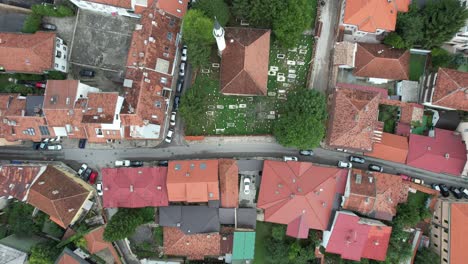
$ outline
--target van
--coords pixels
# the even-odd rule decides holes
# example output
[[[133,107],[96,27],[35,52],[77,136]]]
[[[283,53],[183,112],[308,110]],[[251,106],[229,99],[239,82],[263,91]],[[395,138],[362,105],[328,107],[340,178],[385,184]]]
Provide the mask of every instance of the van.
[[[130,160],[116,160],[115,162],[115,166],[118,167],[129,167],[130,165]]]

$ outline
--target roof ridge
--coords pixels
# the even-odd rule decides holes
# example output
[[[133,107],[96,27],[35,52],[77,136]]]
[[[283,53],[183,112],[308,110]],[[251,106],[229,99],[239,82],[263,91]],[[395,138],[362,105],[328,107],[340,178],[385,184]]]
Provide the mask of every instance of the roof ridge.
[[[32,191],[41,196],[47,199],[51,203],[54,210],[56,214],[56,215],[63,224],[64,224],[64,222],[62,218],[58,212],[56,207],[54,203],[54,202],[44,195],[37,191],[31,188],[30,191]],[[49,217],[51,217],[50,214]],[[54,217],[55,219],[55,216]]]
[[[444,68],[440,68],[440,72],[441,70],[450,80],[452,82],[457,85],[457,88],[450,92],[449,94],[445,95],[435,102],[439,102],[445,99],[446,99],[455,93],[459,92],[460,90],[465,88],[465,89],[467,88],[463,87],[457,82],[446,72]]]
[[[37,53],[35,49],[39,46],[39,47],[50,38],[52,37],[56,37],[55,34],[44,34],[40,32],[37,33],[40,33],[42,35],[46,35],[44,36],[51,35],[47,38],[42,39],[42,41],[38,41],[36,44],[31,47],[32,52],[38,57],[39,57],[42,62],[46,61],[42,55],[42,54]],[[53,44],[54,50],[55,51],[56,44],[54,40],[54,46]],[[52,63],[54,59],[55,58],[55,54],[53,54]]]
[[[230,82],[228,82],[225,86],[221,88],[221,92],[227,87],[236,79],[238,78],[241,73],[246,72],[244,67],[242,70],[238,72],[238,74],[231,79]],[[244,60],[244,65],[245,63],[245,58]]]
[[[357,74],[359,72],[366,67],[376,58],[374,54],[373,54],[369,51],[362,45],[360,44],[362,43],[358,43],[357,42],[358,46],[362,47],[363,50],[373,57],[372,58],[372,59],[368,61],[368,63],[362,66],[360,70],[356,71]],[[357,50],[356,48],[356,52],[357,54]]]
[[[400,70],[402,70],[404,75],[405,75],[405,77],[409,79],[409,71],[407,72],[403,70],[403,66],[404,67],[401,63],[401,60],[400,59],[405,55],[410,52],[408,51],[410,50],[407,50],[401,54],[398,58],[398,62],[400,66]],[[426,59],[427,61],[427,58]]]

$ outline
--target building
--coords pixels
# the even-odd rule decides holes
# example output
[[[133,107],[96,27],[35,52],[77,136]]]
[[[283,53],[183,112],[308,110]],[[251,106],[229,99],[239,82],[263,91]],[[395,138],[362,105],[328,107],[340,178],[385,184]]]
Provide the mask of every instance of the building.
[[[120,264],[122,263],[118,254],[112,243],[108,242],[103,239],[103,234],[105,229],[104,225],[100,227],[96,228],[91,231],[84,236],[87,245],[87,249],[89,253],[97,255],[107,263],[111,263]]]
[[[5,199],[9,199],[14,198],[18,200],[23,202],[26,200],[31,184],[39,177],[43,174],[47,167],[48,166],[30,165],[4,165],[0,167],[0,187],[2,191],[2,195],[0,198]]]
[[[392,228],[379,221],[365,218],[361,218],[350,212],[344,211],[340,211],[335,214],[335,218],[331,230],[323,232],[323,240],[322,244],[328,253],[339,254],[343,260],[344,259],[359,261],[363,258],[383,261],[386,259],[386,255],[390,239]]]
[[[468,257],[468,253],[464,246],[467,242],[468,234],[468,230],[466,223],[468,220],[468,203],[445,199],[439,199],[436,204],[432,220],[430,232],[431,234],[430,240],[431,238],[430,248],[440,256],[440,263],[444,264],[451,263],[465,263]]]
[[[221,252],[221,236],[219,233],[207,234],[201,234],[189,235],[185,234],[177,228],[173,227],[163,227],[164,249],[164,254],[174,256],[186,256],[190,260],[203,260],[205,256],[209,256],[216,257],[220,256]]]
[[[309,229],[324,230],[328,230],[333,211],[337,209],[340,203],[340,197],[344,192],[348,171],[334,167],[319,166],[311,163],[303,162],[284,162],[265,160],[263,170],[259,196],[258,197],[257,207],[264,210],[264,221],[269,222],[287,225],[287,235],[298,238],[308,238]]]
[[[220,93],[227,95],[267,95],[268,68],[269,62],[270,38],[271,31],[263,29],[243,28],[226,28],[225,32],[226,40],[226,46],[222,53],[220,75]]]
[[[166,184],[167,167],[142,167],[140,168],[105,168],[101,170],[102,175],[103,193],[103,208],[132,208],[151,207],[168,206],[168,200]]]
[[[340,24],[344,29],[346,34],[352,35],[354,37],[361,37],[366,36],[377,37],[382,36],[383,33],[387,32],[391,32],[395,30],[397,17],[397,12],[407,12],[411,0],[397,0],[393,1],[387,0],[370,0],[365,2],[358,0],[347,0],[343,2],[341,11]]]
[[[232,255],[232,263],[237,264],[250,263],[254,259],[255,243],[255,238],[256,232],[234,232],[233,250]]]
[[[406,164],[410,166],[430,171],[437,173],[441,173],[458,176],[462,174],[464,168],[467,160],[467,151],[465,146],[459,133],[455,132],[436,128],[433,136],[425,136],[414,134],[409,135],[409,150]]]
[[[467,152],[467,160],[468,162],[468,145],[467,146],[468,140],[468,122],[461,122],[457,128],[456,131],[459,132],[462,138],[462,140],[465,144]],[[467,175],[468,177],[468,163],[467,162],[462,172],[462,176],[466,177]]]
[[[64,249],[57,259],[54,264],[88,264],[90,263],[79,256],[69,249],[65,247]]]
[[[165,227],[176,227],[186,234],[215,233],[219,233],[220,229],[220,224],[218,212],[218,208],[216,208],[205,206],[168,206],[168,207],[159,207],[159,225]]]
[[[421,101],[425,106],[449,110],[457,110],[468,111],[468,102],[466,92],[465,92],[468,87],[468,73],[446,68],[439,68],[438,72],[426,75],[421,83]]]
[[[219,191],[218,168],[218,160],[185,160],[183,161],[170,161],[168,166],[167,183],[168,197],[170,202],[185,202],[189,203],[215,201],[219,201]]]
[[[226,208],[237,208],[239,204],[239,169],[237,165],[237,161],[230,159],[219,159],[219,171],[220,199],[220,203],[221,207]]]
[[[467,57],[468,55],[468,18],[465,23],[465,26],[460,29],[450,41],[444,43],[443,48],[452,53],[465,55],[463,56]],[[468,7],[468,1],[466,0],[459,0],[460,4],[467,9]]]
[[[18,250],[2,244],[0,244],[0,249],[1,263],[4,264],[21,264],[26,263],[28,256],[28,254],[24,252]]]
[[[362,215],[366,215],[370,217],[382,220],[391,221],[396,214],[398,204],[407,202],[409,187],[406,181],[405,183],[400,176],[383,173],[371,172],[366,172],[361,170],[353,169],[351,174],[348,178],[344,196],[343,197],[342,205],[343,209],[357,212]]]
[[[220,224],[225,225],[233,225],[235,230],[242,230],[246,231],[255,230],[256,226],[257,217],[257,213],[256,208],[219,208],[219,220]]]
[[[42,74],[52,70],[64,72],[68,72],[67,57],[68,50],[62,39],[58,38],[54,32],[38,32],[33,34],[11,33],[0,33],[0,72]]]
[[[383,132],[381,141],[373,144],[372,151],[364,154],[367,156],[377,158],[399,163],[405,163],[407,158],[408,150],[408,139],[409,138],[405,137]]]

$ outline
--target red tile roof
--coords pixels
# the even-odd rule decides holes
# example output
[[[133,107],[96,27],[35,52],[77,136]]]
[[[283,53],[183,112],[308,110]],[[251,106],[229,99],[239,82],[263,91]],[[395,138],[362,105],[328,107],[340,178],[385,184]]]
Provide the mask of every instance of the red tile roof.
[[[373,142],[378,139],[375,131],[382,131],[383,125],[378,120],[378,109],[381,96],[380,92],[366,91],[359,89],[338,88],[335,91],[332,104],[332,110],[329,121],[330,123],[327,138],[328,145],[335,147],[340,147],[354,149],[364,151],[371,151]]]
[[[325,230],[328,226],[332,210],[334,200],[337,193],[343,193],[346,182],[347,171],[342,169],[331,167],[318,166],[311,163],[301,162],[283,162],[266,160],[264,163],[263,173],[257,207],[261,208],[265,210],[265,221],[270,222],[288,225],[288,235],[301,238],[306,238],[309,229]]]
[[[236,160],[226,159],[219,159],[219,175],[220,193],[221,207],[226,208],[237,208],[239,201],[239,189],[238,168]]]
[[[392,228],[378,221],[369,219],[361,218],[351,213],[341,211],[336,213],[335,220],[328,243],[326,247],[326,252],[338,254],[344,259],[359,261],[363,258],[371,259],[381,261],[385,261]]]
[[[4,67],[6,72],[44,73],[42,72],[53,69],[54,54],[55,48],[56,34],[52,32],[38,32],[34,34],[8,33],[0,33],[0,66]]]
[[[103,237],[104,229],[105,231],[104,225],[93,230],[85,235],[84,238],[86,240],[87,246],[88,251],[92,254],[96,254],[98,252],[105,250],[109,250],[114,258],[114,263],[120,264],[121,263],[120,258],[116,251],[111,243],[104,241]]]
[[[7,198],[11,196],[18,200],[23,201],[26,197],[27,192],[31,184],[36,177],[43,173],[46,168],[45,166],[29,165],[4,165],[0,167],[0,195]]]
[[[450,213],[450,244],[449,249],[450,263],[465,263],[468,256],[468,252],[465,246],[467,242],[468,228],[467,224],[468,220],[468,203],[452,203]]]
[[[187,11],[188,4],[188,0],[172,1],[174,0],[157,0],[156,3],[156,7],[161,9],[171,14],[180,18],[184,16]]]
[[[83,114],[82,123],[113,123],[114,117],[116,110],[117,102],[119,95],[117,92],[100,92],[98,93],[88,93],[88,104],[87,102],[85,113]]]
[[[226,49],[223,51],[221,63],[221,93],[226,94],[255,95],[267,95],[267,89],[270,41],[270,30],[246,28],[225,28]]]
[[[168,166],[167,183],[168,197],[170,202],[208,202],[208,200],[219,200],[219,191],[218,168],[218,160],[182,160],[178,161],[170,161]]]
[[[391,47],[381,44],[358,43],[355,62],[355,68],[353,72],[354,76],[377,78],[396,80],[409,80],[409,71],[410,53],[408,50],[392,49]]]
[[[435,128],[435,137],[431,137],[413,134],[410,135],[409,140],[409,151],[406,164],[410,166],[419,168],[438,173],[443,173],[460,176],[467,160],[465,143],[463,143],[460,135],[451,131]]]
[[[398,122],[397,125],[395,134],[402,136],[409,137],[411,128],[409,124]]]
[[[361,85],[348,83],[337,83],[336,86],[336,88],[342,88],[355,89],[363,91],[376,92],[381,94],[381,98],[387,98],[388,96],[388,90],[383,88],[378,87]]]
[[[346,3],[344,12],[343,23],[357,26],[360,31],[375,33],[379,29],[387,31],[393,31],[395,30],[397,15],[397,11],[404,12],[408,11],[409,0],[399,0],[395,1],[381,0],[347,0]]]
[[[369,156],[382,159],[400,163],[405,163],[408,152],[408,138],[392,134],[386,133],[382,133],[382,141],[374,143],[373,148],[371,152],[365,153],[366,156]]]
[[[468,88],[468,72],[463,72],[451,69],[439,68],[432,98],[432,104],[455,109],[459,110],[468,111],[468,96],[466,92]]]
[[[186,235],[179,229],[175,227],[163,227],[164,251],[165,255],[174,256],[187,256],[188,259],[195,260],[203,260],[205,256],[219,256],[221,251],[220,246],[220,241],[221,237],[219,233],[207,234]]]
[[[123,207],[128,208],[152,207],[163,206],[168,206],[168,201],[166,183],[167,167],[143,167],[141,168],[105,168],[101,170],[102,174],[103,190],[103,206],[106,208],[119,208]]]
[[[73,177],[53,166],[48,165],[45,171],[35,182],[31,187],[28,195],[27,202],[49,215],[51,219],[59,225],[65,228],[72,223],[72,221],[80,211],[81,207],[91,194],[91,188],[83,182],[75,177]]]

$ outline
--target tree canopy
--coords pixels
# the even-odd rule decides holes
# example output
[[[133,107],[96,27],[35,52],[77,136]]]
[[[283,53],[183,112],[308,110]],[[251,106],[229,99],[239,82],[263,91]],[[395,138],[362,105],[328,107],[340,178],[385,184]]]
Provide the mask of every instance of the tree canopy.
[[[318,146],[325,135],[325,121],[327,117],[325,96],[318,91],[301,88],[290,92],[289,93],[286,101],[279,110],[280,116],[275,122],[273,128],[273,133],[279,143],[285,146],[303,149],[313,148]]]
[[[195,66],[200,66],[208,62],[210,54],[211,44],[215,42],[212,32],[214,23],[214,20],[207,17],[202,10],[192,9],[187,12],[184,18],[183,23],[183,39],[188,48],[188,58],[191,64]]]
[[[206,99],[208,95],[203,86],[216,86],[218,85],[215,80],[201,75],[197,77],[195,82],[190,89],[186,91],[182,97],[179,111],[184,121],[186,131],[190,131],[190,135],[202,135],[203,133],[202,119],[206,118],[205,109],[205,105]]]
[[[439,255],[427,248],[423,248],[420,250],[418,250],[415,259],[414,264],[440,264],[440,259]]]
[[[120,208],[117,213],[113,216],[106,226],[103,236],[104,240],[111,242],[118,240],[123,239],[133,234],[138,226],[149,222],[154,221],[154,208],[150,207],[133,209],[125,208]]]
[[[41,243],[36,245],[31,248],[31,254],[29,258],[29,263],[32,264],[47,264],[54,263],[56,259],[59,255],[61,251],[61,250],[56,247],[54,242],[49,241],[47,242]]]
[[[229,20],[230,16],[229,6],[226,4],[224,0],[197,0],[195,3],[194,8],[202,11],[206,17],[213,20],[215,16],[217,18],[219,23],[223,26],[225,26]]]
[[[15,234],[22,236],[29,236],[40,231],[43,223],[43,219],[39,217],[37,220],[33,219],[32,214],[34,210],[33,206],[24,203],[18,202],[13,202],[7,209],[8,218],[8,222],[12,232]]]

